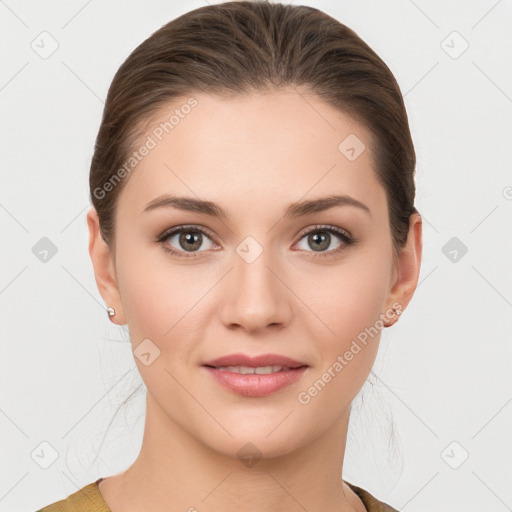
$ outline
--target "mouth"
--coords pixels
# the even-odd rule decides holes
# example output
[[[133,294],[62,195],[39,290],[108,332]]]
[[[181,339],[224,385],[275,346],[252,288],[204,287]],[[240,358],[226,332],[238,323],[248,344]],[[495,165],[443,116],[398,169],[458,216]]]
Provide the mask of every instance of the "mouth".
[[[251,374],[265,375],[291,370],[297,368],[292,368],[278,365],[253,367],[247,366],[220,366],[218,367],[205,365],[208,367],[216,369],[222,371],[226,371],[234,373],[246,375]]]
[[[242,354],[234,354],[203,363],[202,367],[222,386],[237,394],[254,397],[259,396],[266,396],[276,392],[298,381],[310,365],[284,356],[270,354],[257,356],[250,356]]]

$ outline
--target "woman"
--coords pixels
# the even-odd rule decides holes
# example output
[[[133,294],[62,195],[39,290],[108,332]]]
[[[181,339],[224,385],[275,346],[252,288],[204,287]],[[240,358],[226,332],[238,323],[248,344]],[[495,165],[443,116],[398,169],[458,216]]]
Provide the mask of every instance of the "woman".
[[[42,511],[271,511],[394,511],[367,491],[341,478],[351,404],[366,380],[376,356],[382,328],[394,325],[412,297],[418,282],[422,249],[421,218],[414,205],[415,154],[401,92],[390,70],[356,33],[324,13],[311,7],[246,1],[225,3],[196,9],[163,26],[133,51],[117,72],[109,90],[90,170],[91,208],[87,216],[90,237],[89,248],[98,287],[112,322],[128,326],[136,364],[147,388],[144,438],[139,456],[125,472],[97,480]]]

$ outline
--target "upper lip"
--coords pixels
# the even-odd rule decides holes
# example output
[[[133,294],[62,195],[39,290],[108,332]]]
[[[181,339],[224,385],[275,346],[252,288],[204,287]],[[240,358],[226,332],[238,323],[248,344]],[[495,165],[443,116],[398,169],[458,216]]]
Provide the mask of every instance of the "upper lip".
[[[275,354],[266,354],[254,356],[239,353],[237,354],[232,354],[208,361],[202,364],[206,366],[218,367],[233,366],[262,367],[269,366],[279,366],[293,368],[307,366],[306,364],[293,359],[289,357]]]

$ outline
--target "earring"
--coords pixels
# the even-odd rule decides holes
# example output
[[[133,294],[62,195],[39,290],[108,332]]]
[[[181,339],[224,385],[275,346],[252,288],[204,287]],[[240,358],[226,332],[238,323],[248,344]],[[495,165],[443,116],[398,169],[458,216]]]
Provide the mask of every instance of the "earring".
[[[391,323],[387,325],[384,326],[387,327],[391,327],[395,322],[399,320],[400,316],[403,312],[404,311],[396,308],[393,308],[393,312],[398,318],[394,321]]]
[[[109,317],[110,320],[113,321],[112,318],[115,314],[115,309],[112,307],[108,307],[107,310]]]

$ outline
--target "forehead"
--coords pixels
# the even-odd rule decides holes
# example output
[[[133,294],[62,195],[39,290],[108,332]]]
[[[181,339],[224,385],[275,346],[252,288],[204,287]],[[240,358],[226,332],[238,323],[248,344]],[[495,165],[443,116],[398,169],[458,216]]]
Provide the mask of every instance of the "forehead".
[[[238,203],[245,208],[272,202],[289,202],[325,193],[346,193],[378,206],[384,199],[384,191],[377,182],[370,147],[369,133],[366,128],[315,96],[287,88],[279,91],[239,95],[229,98],[200,93],[175,99],[164,106],[145,123],[145,131],[134,151],[144,145],[151,147],[131,171],[128,182],[120,197],[119,202],[141,213],[147,203],[161,194],[168,192],[209,199],[224,204],[227,210]]]

